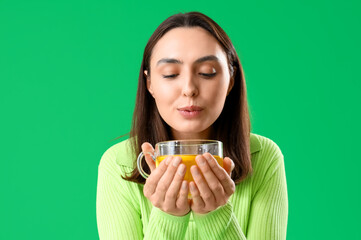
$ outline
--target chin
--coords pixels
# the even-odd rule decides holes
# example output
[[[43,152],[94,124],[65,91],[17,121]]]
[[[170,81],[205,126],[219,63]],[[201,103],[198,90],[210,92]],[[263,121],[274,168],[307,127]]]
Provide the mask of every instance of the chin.
[[[191,135],[194,134],[200,134],[204,132],[209,128],[204,126],[200,126],[194,125],[196,126],[190,126],[178,128],[173,128],[175,131],[181,134]]]

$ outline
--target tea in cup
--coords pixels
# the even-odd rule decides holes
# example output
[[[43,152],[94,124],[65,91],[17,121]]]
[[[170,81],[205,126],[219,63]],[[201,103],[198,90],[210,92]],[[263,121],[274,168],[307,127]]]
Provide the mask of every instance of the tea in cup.
[[[190,171],[191,166],[196,165],[198,165],[197,164],[195,159],[197,155],[195,154],[190,154],[186,155],[184,154],[182,155],[173,155],[174,157],[178,156],[181,157],[182,161],[182,162],[186,167],[186,172],[184,178],[184,180],[187,180],[189,184],[189,182],[194,181],[193,178],[193,177]],[[167,157],[170,155],[164,155],[156,158],[156,167],[158,167],[161,162],[162,161]],[[214,155],[213,156],[217,161],[219,165],[223,167],[223,160],[220,156]]]
[[[149,153],[156,164],[157,168],[161,162],[169,156],[177,156],[181,157],[183,163],[186,167],[186,172],[184,178],[186,180],[189,182],[194,181],[190,169],[190,167],[197,164],[195,159],[197,155],[201,155],[207,152],[211,154],[217,161],[220,166],[223,167],[223,144],[221,141],[211,140],[174,140],[172,141],[168,141],[160,142],[155,145],[155,149],[154,153]],[[141,161],[145,153],[141,152],[138,157],[137,162],[137,166],[140,173],[144,178],[148,178],[149,174],[145,173],[142,167]],[[190,194],[189,192],[188,197],[191,198]]]

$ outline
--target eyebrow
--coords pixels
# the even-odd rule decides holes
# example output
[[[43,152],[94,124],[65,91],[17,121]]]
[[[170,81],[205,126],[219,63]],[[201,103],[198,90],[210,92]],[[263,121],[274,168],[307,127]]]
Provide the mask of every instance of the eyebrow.
[[[157,66],[161,64],[168,63],[179,64],[183,64],[183,62],[177,59],[169,58],[162,58],[157,62]],[[196,64],[207,61],[217,61],[218,63],[219,59],[216,56],[212,55],[208,55],[200,58],[195,61]]]

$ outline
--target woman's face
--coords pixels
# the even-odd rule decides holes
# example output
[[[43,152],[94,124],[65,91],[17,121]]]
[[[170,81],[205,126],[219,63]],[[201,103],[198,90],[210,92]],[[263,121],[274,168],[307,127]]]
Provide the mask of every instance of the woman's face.
[[[147,86],[148,90],[154,98],[159,112],[164,121],[171,127],[173,137],[177,139],[208,138],[210,133],[211,126],[219,116],[222,111],[226,97],[233,85],[233,81],[230,77],[226,55],[222,48],[215,38],[205,30],[199,27],[187,28],[181,27],[170,30],[162,37],[153,48],[150,64],[150,77],[146,71],[144,72],[147,77]]]

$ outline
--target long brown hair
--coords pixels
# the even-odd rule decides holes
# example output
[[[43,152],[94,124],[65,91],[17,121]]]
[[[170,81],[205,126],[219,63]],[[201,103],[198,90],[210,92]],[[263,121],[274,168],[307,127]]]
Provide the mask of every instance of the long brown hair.
[[[161,37],[170,30],[179,27],[201,27],[207,31],[216,39],[223,48],[226,53],[229,67],[230,75],[234,77],[234,86],[226,98],[223,110],[217,120],[213,123],[211,139],[219,140],[223,142],[224,150],[224,156],[230,157],[235,162],[235,167],[232,173],[232,178],[237,184],[247,177],[252,170],[250,151],[250,123],[246,91],[246,85],[242,67],[240,61],[233,45],[227,35],[219,25],[207,16],[199,12],[189,12],[176,14],[171,16],[161,23],[151,36],[145,48],[142,62],[139,74],[137,96],[130,134],[130,138],[132,149],[136,157],[142,151],[141,148],[142,143],[149,142],[154,146],[157,142],[170,140],[172,139],[170,128],[166,122],[161,118],[152,95],[148,92],[146,82],[145,69],[150,76],[150,60],[153,48]],[[129,176],[121,176],[126,180],[144,184],[145,180],[140,174],[136,166],[136,158],[134,160],[134,169]],[[144,170],[149,173],[150,169],[144,160],[142,164]]]

